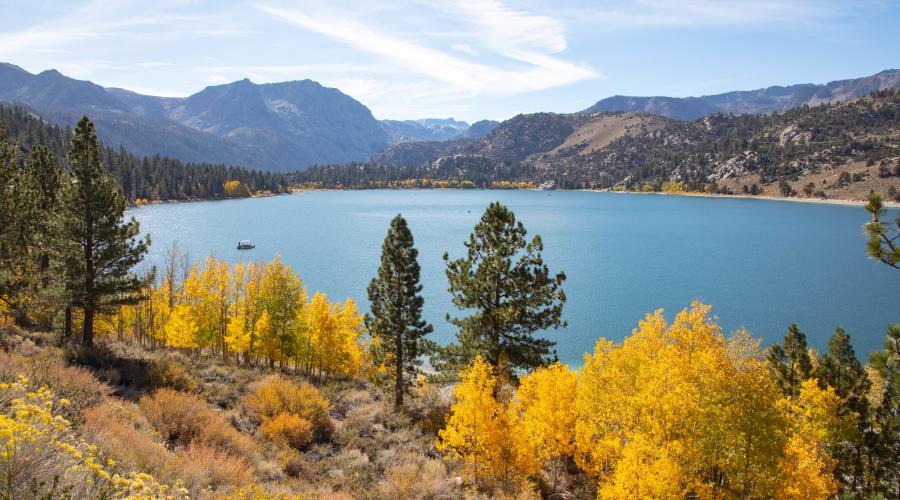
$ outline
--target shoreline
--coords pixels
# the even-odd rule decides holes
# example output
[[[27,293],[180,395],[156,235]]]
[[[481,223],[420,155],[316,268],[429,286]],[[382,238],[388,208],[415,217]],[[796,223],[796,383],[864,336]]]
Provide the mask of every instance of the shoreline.
[[[129,208],[138,208],[143,206],[169,204],[191,203],[202,202],[236,200],[273,197],[278,196],[294,194],[296,191],[289,191],[287,192],[279,193],[265,192],[257,194],[252,194],[246,197],[233,197],[211,198],[198,198],[180,199],[158,200],[149,200],[145,203],[137,204],[133,201],[129,201]]]
[[[288,193],[282,194],[294,194],[306,191],[355,191],[378,190],[415,191],[437,190],[447,191],[489,190],[508,191],[585,192],[643,195],[677,196],[711,198],[725,198],[792,202],[799,203],[820,204],[863,207],[868,201],[864,200],[790,197],[769,196],[771,195],[719,194],[691,192],[673,193],[629,191],[617,191],[606,189],[545,189],[535,188],[523,189],[457,188],[332,188],[313,188],[293,189]],[[884,207],[891,209],[900,208],[900,202],[883,200]]]
[[[782,197],[765,195],[721,194],[685,192],[681,193],[647,192],[629,191],[617,191],[601,189],[581,189],[576,191],[602,193],[673,196],[678,196],[708,198],[725,198],[776,201],[782,201],[799,203],[820,204],[863,207],[867,202],[866,200],[833,199],[819,198]],[[886,208],[900,208],[900,202],[890,201],[885,200],[883,203]]]

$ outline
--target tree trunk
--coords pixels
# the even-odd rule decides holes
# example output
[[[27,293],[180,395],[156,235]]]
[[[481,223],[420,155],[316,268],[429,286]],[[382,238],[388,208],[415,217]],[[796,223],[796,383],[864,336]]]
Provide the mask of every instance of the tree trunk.
[[[72,335],[72,325],[73,321],[72,314],[72,305],[67,305],[65,309],[64,339],[67,340],[71,339]]]
[[[82,346],[91,346],[93,343],[93,333],[94,311],[92,306],[86,306],[84,309],[83,332],[82,341]]]
[[[394,408],[397,413],[402,410],[404,394],[403,375],[403,352],[401,339],[398,337],[395,343],[396,370],[395,377],[395,397]]]

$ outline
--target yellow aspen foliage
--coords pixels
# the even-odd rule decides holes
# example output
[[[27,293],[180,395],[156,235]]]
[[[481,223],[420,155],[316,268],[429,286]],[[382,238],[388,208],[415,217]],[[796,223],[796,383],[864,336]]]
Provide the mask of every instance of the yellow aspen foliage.
[[[261,338],[264,349],[263,354],[271,361],[286,362],[295,356],[297,340],[299,329],[302,325],[298,323],[298,307],[306,301],[306,292],[298,275],[277,256],[273,260],[265,265],[262,274],[259,293],[259,299],[262,306],[268,314],[269,329],[268,333],[271,338]]]
[[[306,309],[306,326],[308,331],[315,367],[320,371],[328,371],[338,363],[336,358],[339,354],[338,333],[339,327],[332,305],[328,302],[325,294],[317,292],[312,297]]]
[[[360,339],[363,333],[363,316],[359,314],[356,303],[349,299],[342,304],[329,303],[325,294],[315,293],[306,308],[304,322],[309,341],[310,354],[314,367],[321,373],[328,373],[355,376],[359,375],[362,367],[363,354]]]
[[[278,347],[275,343],[275,337],[271,332],[272,330],[270,318],[268,313],[265,309],[255,324],[255,330],[262,341],[260,348],[265,353],[272,353],[276,352]]]
[[[228,349],[233,352],[242,353],[248,353],[250,346],[251,332],[247,325],[248,321],[244,314],[239,314],[229,319],[225,338],[225,342]]]
[[[574,432],[576,417],[575,403],[578,380],[578,374],[570,370],[567,365],[556,363],[550,366],[540,368],[522,378],[516,393],[516,399],[511,405],[515,428],[514,434],[524,439],[525,445],[521,447],[526,454],[521,460],[528,466],[530,474],[536,474],[546,461],[574,455]]]
[[[343,351],[341,357],[341,364],[335,371],[347,376],[357,376],[361,374],[364,358],[364,351],[361,339],[365,331],[363,315],[359,313],[356,303],[352,299],[348,299],[338,307],[337,320],[339,327],[340,347]]]
[[[228,321],[228,315],[231,305],[229,300],[231,296],[231,281],[228,263],[212,257],[207,257],[203,266],[194,265],[184,283],[183,288],[184,301],[190,303],[197,326],[199,347],[212,346],[224,352],[225,344],[224,340]]]
[[[198,332],[197,326],[193,319],[191,306],[185,304],[178,304],[174,308],[167,321],[164,328],[166,344],[171,347],[178,348],[195,348],[199,347],[197,336]]]
[[[718,433],[727,427],[723,405],[729,401],[729,363],[723,338],[716,324],[708,318],[710,306],[694,302],[689,309],[680,312],[670,326],[659,310],[646,317],[622,344],[616,345],[604,339],[598,341],[593,356],[586,356],[576,396],[577,421],[575,426],[576,462],[599,482],[598,492],[602,496],[681,496],[706,489],[703,483],[708,471],[716,464],[719,451]],[[648,472],[665,480],[652,487],[646,482]]]
[[[498,489],[508,492],[515,492],[526,483],[527,471],[523,471],[518,458],[524,455],[515,447],[520,440],[514,438],[510,421],[511,413],[506,404],[498,400],[495,395],[500,388],[494,369],[478,355],[471,365],[460,373],[460,382],[454,388],[454,402],[444,428],[437,433],[436,448],[450,458],[461,461],[464,466],[464,478],[466,483],[483,491],[491,492]]]
[[[249,197],[251,194],[249,187],[245,184],[240,181],[236,180],[230,180],[225,182],[223,186],[224,192],[225,197]]]
[[[784,477],[782,485],[776,497],[787,499],[828,498],[837,493],[839,485],[833,475],[836,462],[827,452],[827,447],[841,435],[848,423],[839,417],[840,399],[831,386],[824,389],[819,387],[817,380],[810,379],[803,382],[799,396],[795,399],[786,398],[780,403],[792,425],[792,434],[788,440],[781,466]]]

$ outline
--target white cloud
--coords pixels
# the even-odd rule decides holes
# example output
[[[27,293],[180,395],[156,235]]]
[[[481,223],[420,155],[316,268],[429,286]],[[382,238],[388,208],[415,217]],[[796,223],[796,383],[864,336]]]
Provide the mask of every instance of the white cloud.
[[[427,46],[424,42],[403,38],[372,26],[373,22],[363,22],[348,12],[338,12],[335,8],[318,10],[307,8],[302,11],[261,4],[260,9],[284,21],[343,43],[359,51],[379,57],[383,63],[420,77],[424,77],[450,86],[450,94],[464,96],[495,95],[511,95],[561,86],[600,76],[598,72],[586,65],[571,62],[552,56],[565,49],[565,38],[560,24],[549,18],[507,9],[495,1],[486,6],[475,2],[464,2],[457,11],[457,22],[473,24],[478,28],[477,35],[495,53],[506,59],[503,63],[490,65],[473,61]],[[508,22],[509,28],[501,27]]]
[[[223,75],[217,74],[211,74],[206,76],[206,82],[214,84],[221,84],[228,83],[230,80]]]
[[[583,7],[571,9],[562,8],[566,16],[574,22],[589,23],[606,30],[648,27],[685,27],[742,26],[781,23],[798,23],[819,21],[839,15],[847,6],[836,3],[808,0],[627,0],[613,2],[609,1],[593,2]]]
[[[471,55],[477,55],[480,53],[468,44],[466,43],[458,43],[451,45],[451,49],[456,51],[465,53]]]

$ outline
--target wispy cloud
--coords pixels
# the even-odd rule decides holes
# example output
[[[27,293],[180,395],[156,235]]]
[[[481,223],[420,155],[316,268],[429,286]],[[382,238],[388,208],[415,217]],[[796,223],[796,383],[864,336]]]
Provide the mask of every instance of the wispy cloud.
[[[600,29],[609,30],[648,27],[692,27],[768,25],[786,23],[802,23],[819,22],[839,15],[852,7],[853,2],[841,3],[836,2],[804,0],[626,0],[593,2],[587,5],[573,8],[562,8],[567,18],[577,22],[592,23]]]
[[[475,61],[429,46],[423,41],[415,40],[413,34],[401,37],[355,17],[352,13],[331,9],[327,10],[309,9],[298,10],[270,5],[259,5],[260,9],[284,21],[347,45],[358,51],[376,56],[385,64],[425,78],[452,86],[449,94],[470,96],[487,95],[509,95],[557,87],[600,76],[599,72],[587,65],[571,62],[554,55],[565,49],[565,37],[560,24],[549,18],[510,9],[497,2],[473,2],[462,2],[455,11],[458,22],[475,26],[477,38],[494,54],[502,57],[498,62],[491,64]],[[476,49],[468,45],[471,51],[461,50],[470,55],[476,55]]]

